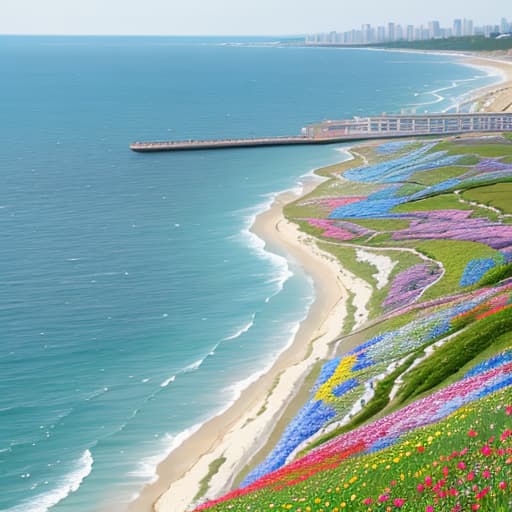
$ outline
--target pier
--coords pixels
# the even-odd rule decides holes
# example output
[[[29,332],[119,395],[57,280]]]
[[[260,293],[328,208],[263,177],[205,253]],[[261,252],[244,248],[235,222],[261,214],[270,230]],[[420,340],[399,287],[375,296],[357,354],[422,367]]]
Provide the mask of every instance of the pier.
[[[451,135],[469,133],[478,133],[512,131],[512,113],[457,113],[455,114],[395,115],[386,115],[362,118],[356,117],[350,120],[326,121],[304,127],[301,135],[239,139],[195,140],[148,142],[136,142],[130,145],[131,150],[137,152],[155,152],[258,147],[331,144],[354,141],[412,137],[416,136]]]

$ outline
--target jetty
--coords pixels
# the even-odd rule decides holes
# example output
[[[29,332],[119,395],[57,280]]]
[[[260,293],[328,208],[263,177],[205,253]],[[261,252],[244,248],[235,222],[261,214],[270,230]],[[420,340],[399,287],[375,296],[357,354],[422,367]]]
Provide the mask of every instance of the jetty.
[[[479,133],[512,131],[512,113],[469,113],[406,115],[386,115],[362,118],[356,117],[350,120],[329,120],[303,127],[300,135],[252,138],[205,140],[160,141],[154,142],[134,142],[129,146],[132,151],[145,153],[152,152],[197,150],[281,146],[333,144],[353,141],[400,138],[419,136],[452,135],[468,133]]]

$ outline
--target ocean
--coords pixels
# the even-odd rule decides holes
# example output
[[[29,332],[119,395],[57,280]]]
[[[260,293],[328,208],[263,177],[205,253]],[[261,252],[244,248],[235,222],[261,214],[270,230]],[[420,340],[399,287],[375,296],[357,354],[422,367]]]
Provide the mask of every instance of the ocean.
[[[304,125],[318,120],[397,112],[402,108],[437,111],[451,108],[470,91],[497,80],[481,70],[460,65],[453,57],[377,51],[281,47],[266,39],[0,37],[0,235],[0,510],[12,512],[84,512],[129,502],[154,475],[157,463],[199,425],[224,409],[289,344],[313,299],[313,285],[297,264],[268,249],[249,230],[255,215],[269,206],[278,191],[299,187],[301,178],[315,168],[347,158],[342,146],[246,149],[143,155],[128,151],[132,141],[298,134]]]

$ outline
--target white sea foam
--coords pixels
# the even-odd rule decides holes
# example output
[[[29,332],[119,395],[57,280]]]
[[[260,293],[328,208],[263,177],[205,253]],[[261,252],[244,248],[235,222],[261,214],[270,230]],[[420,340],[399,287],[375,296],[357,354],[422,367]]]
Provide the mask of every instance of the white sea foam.
[[[156,471],[158,464],[166,458],[184,442],[197,431],[202,427],[203,421],[175,435],[167,434],[164,437],[162,441],[163,446],[159,449],[157,454],[145,458],[140,461],[136,469],[128,473],[128,476],[142,479],[149,483],[156,481],[157,477],[157,473]]]
[[[38,495],[25,501],[14,507],[7,509],[6,512],[46,512],[63,500],[72,493],[77,491],[86,477],[91,473],[94,461],[90,451],[86,450],[76,464],[76,469],[71,472],[63,478],[56,488],[47,492]]]
[[[283,289],[284,285],[293,275],[289,267],[288,260],[284,257],[269,251],[265,247],[265,242],[255,234],[250,229],[254,223],[257,215],[269,209],[278,194],[272,194],[267,196],[267,200],[263,203],[254,207],[236,212],[244,215],[244,227],[236,237],[244,245],[254,252],[258,258],[271,263],[275,270],[271,282],[276,284],[275,290],[267,300],[276,295]]]
[[[176,375],[172,375],[172,376],[165,380],[160,384],[160,387],[166,387],[170,384],[175,381],[176,377]]]
[[[185,367],[179,371],[175,374],[164,380],[160,385],[160,387],[164,388],[168,386],[175,381],[177,377],[181,374],[189,373],[195,371],[199,369],[208,356],[209,354],[204,357],[196,361]]]
[[[225,340],[222,341],[228,341],[233,340],[238,338],[250,330],[253,325],[256,317],[256,313],[252,313],[251,320],[233,334],[223,339]]]

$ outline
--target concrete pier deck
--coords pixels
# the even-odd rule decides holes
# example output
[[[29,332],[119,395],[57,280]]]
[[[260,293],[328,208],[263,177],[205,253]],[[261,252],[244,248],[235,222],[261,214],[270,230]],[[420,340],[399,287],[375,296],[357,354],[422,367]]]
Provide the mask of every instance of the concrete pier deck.
[[[391,115],[362,118],[357,117],[351,120],[327,121],[302,128],[302,136],[289,136],[237,139],[200,140],[148,142],[136,142],[130,145],[131,150],[137,152],[154,152],[256,147],[331,144],[353,141],[380,139],[405,138],[417,136],[448,135],[468,133],[482,133],[512,131],[512,113],[459,113],[455,114]]]

